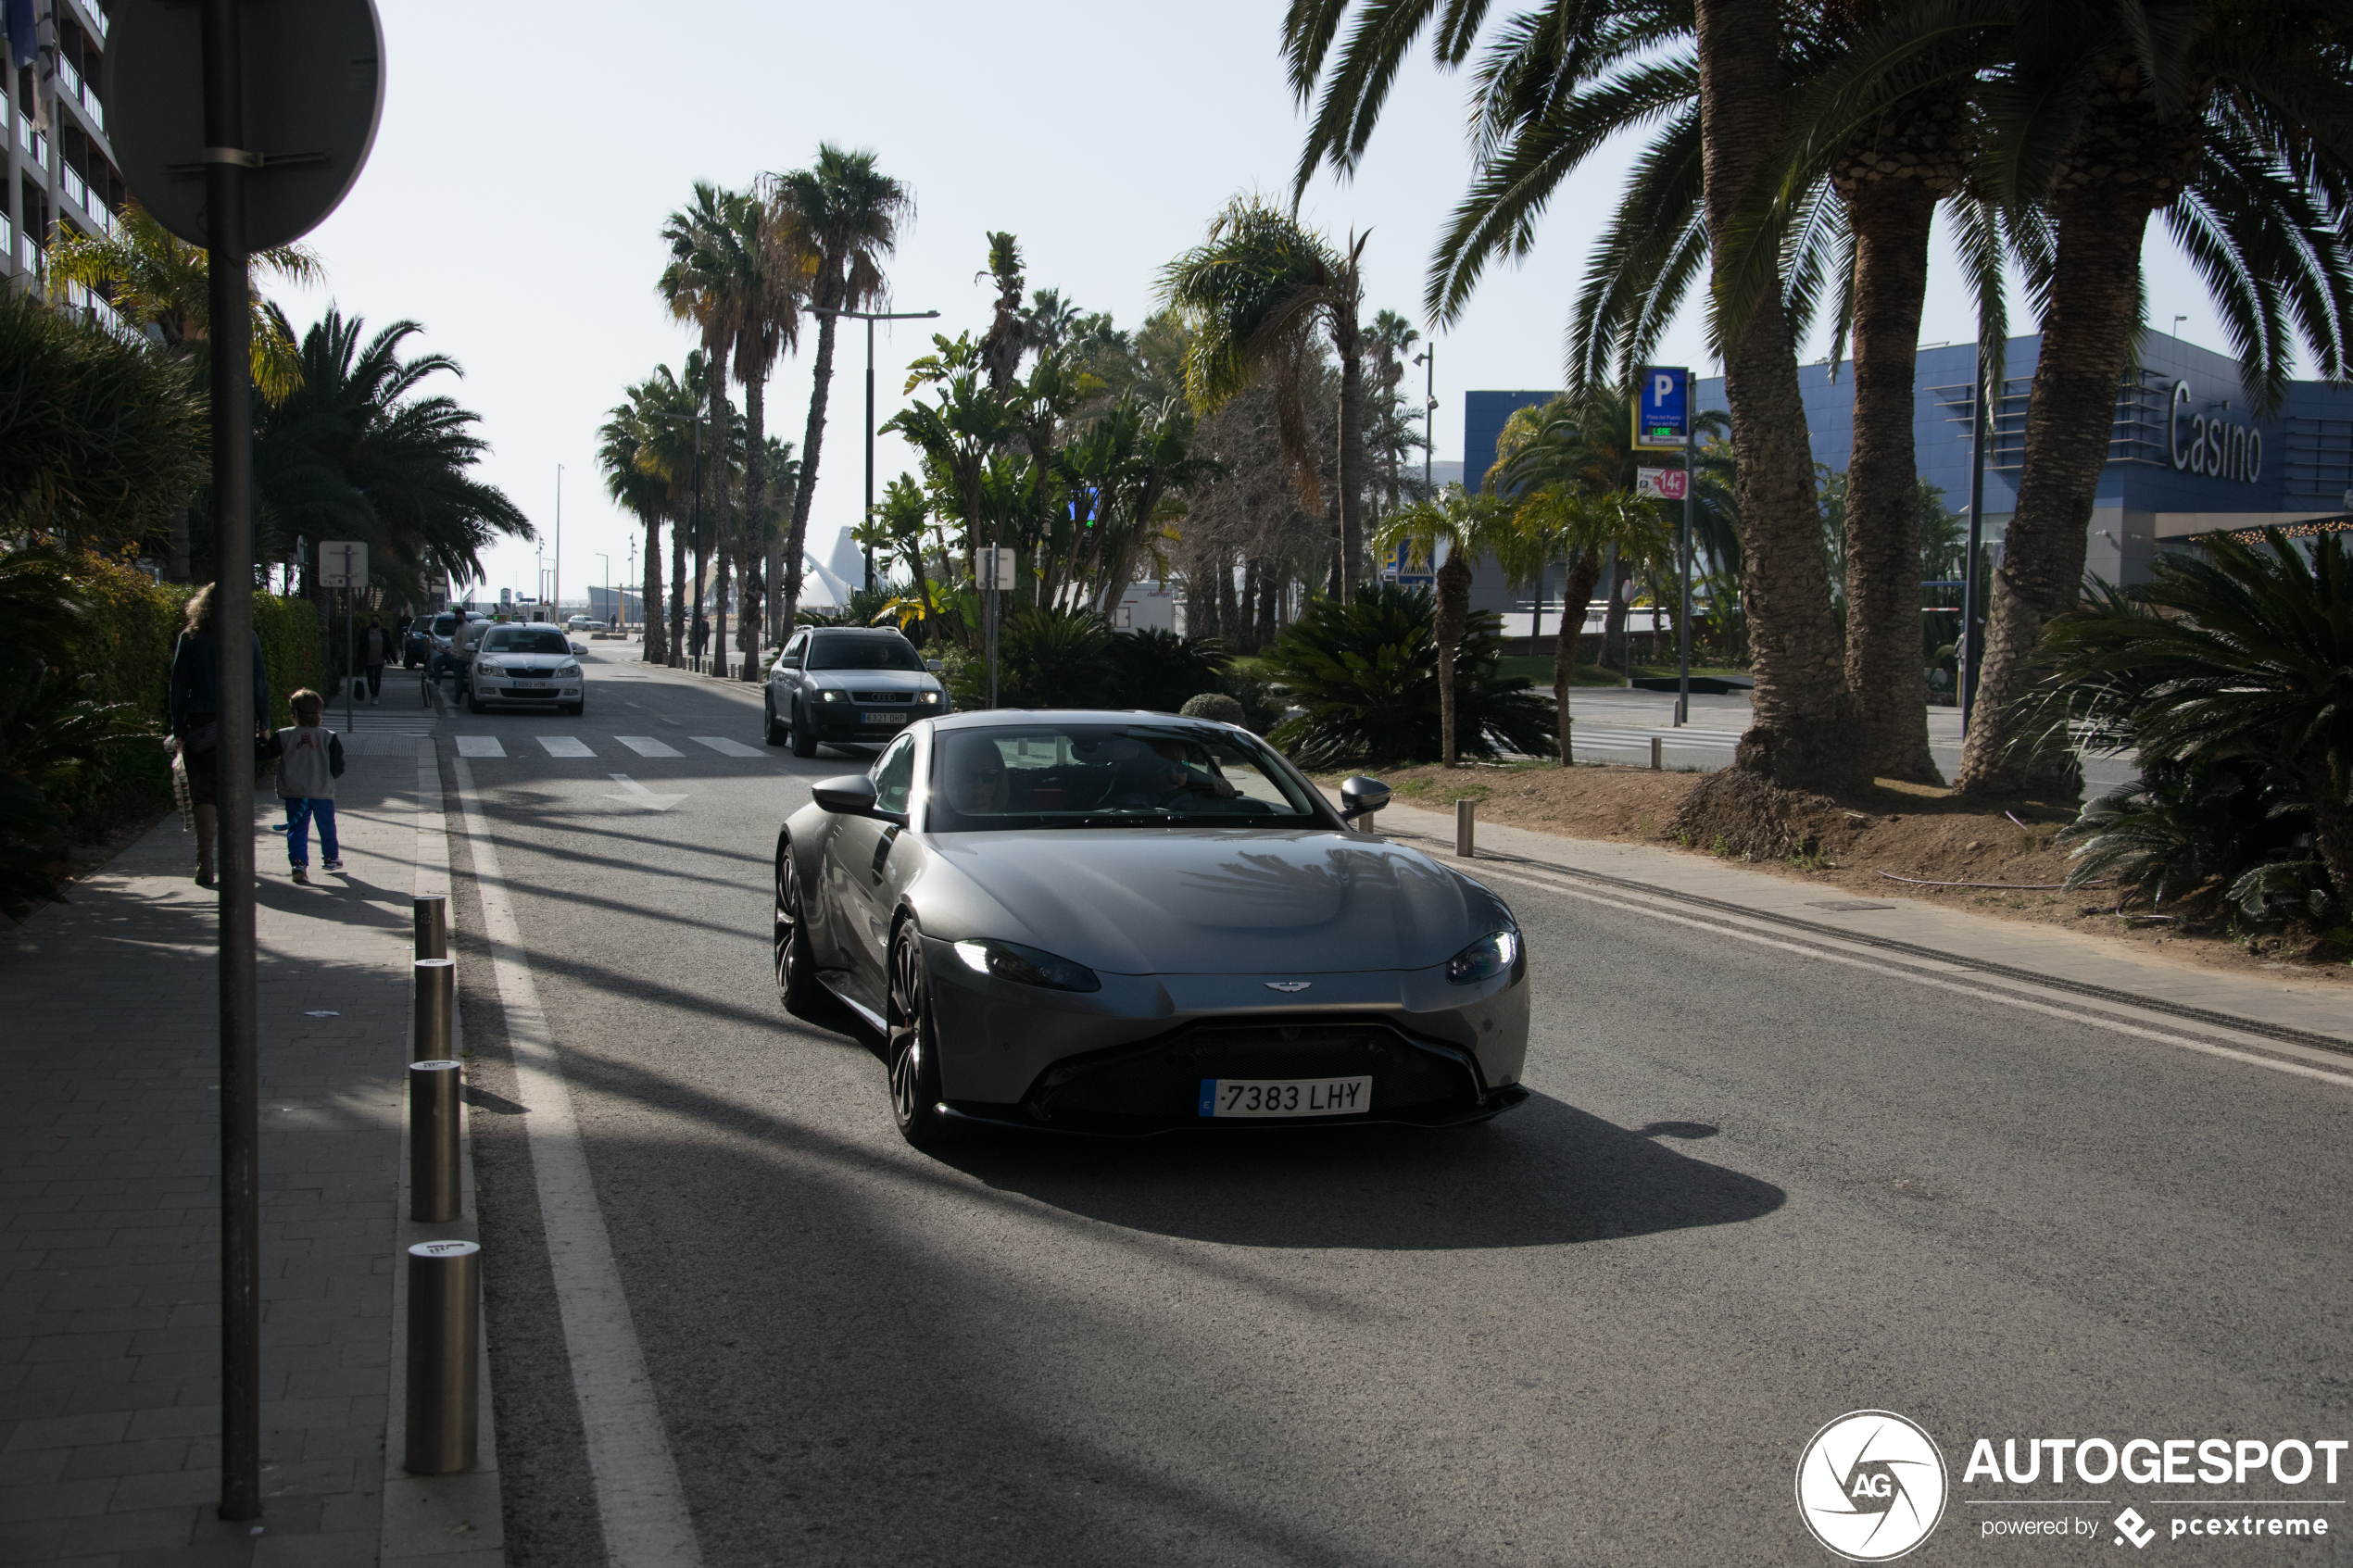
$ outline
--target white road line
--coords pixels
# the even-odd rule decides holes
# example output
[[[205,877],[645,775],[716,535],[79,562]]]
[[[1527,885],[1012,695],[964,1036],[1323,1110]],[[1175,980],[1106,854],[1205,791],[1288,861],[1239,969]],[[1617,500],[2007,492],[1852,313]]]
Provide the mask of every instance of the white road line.
[[[544,734],[536,737],[548,755],[557,758],[593,758],[596,754],[585,743],[573,736],[552,736]]]
[[[455,774],[516,1075],[517,1093],[531,1113],[524,1119],[560,1318],[610,1563],[615,1568],[692,1568],[700,1562],[698,1547],[593,1184],[569,1089],[504,884],[496,847],[466,761],[459,759]]]
[[[503,758],[507,755],[499,739],[495,736],[459,735],[456,737],[459,757],[463,758]]]
[[[614,739],[642,757],[650,758],[679,758],[684,754],[651,736],[615,735]]]
[[[764,750],[730,738],[703,736],[688,737],[697,743],[726,756],[743,758],[757,758],[768,755]]]
[[[1912,983],[2072,1022],[2088,1024],[2126,1035],[2347,1087],[2353,1087],[2353,1076],[2131,1024],[2102,1014],[2052,1005],[1994,989],[1983,983],[1940,979],[1898,963],[1875,960],[1763,935],[1735,924],[1671,913],[1637,899],[1615,897],[1541,877],[1498,869],[1491,863],[1478,867],[1478,877],[1516,883],[1622,911],[1636,911],[1656,920],[1831,962],[1899,977]]]

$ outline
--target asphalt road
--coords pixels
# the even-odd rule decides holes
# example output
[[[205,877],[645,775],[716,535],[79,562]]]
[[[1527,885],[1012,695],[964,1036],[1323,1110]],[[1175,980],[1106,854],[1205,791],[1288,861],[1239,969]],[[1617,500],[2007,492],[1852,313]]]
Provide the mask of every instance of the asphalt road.
[[[897,1138],[873,1041],[785,1015],[769,977],[769,859],[775,828],[816,779],[865,766],[833,751],[806,763],[760,746],[758,695],[599,659],[585,716],[458,716],[442,727],[445,786],[458,788],[451,735],[492,736],[507,755],[464,761],[560,1054],[635,1336],[704,1562],[849,1564],[1826,1562],[1792,1500],[1800,1449],[1827,1420],[1861,1407],[1901,1411],[1942,1442],[1957,1499],[1915,1562],[2034,1558],[2110,1543],[1980,1538],[1985,1499],[2148,1498],[2147,1490],[1959,1486],[1975,1436],[2348,1436],[2353,1092],[1498,876],[1527,930],[1537,1009],[1526,1106],[1485,1126],[1441,1134],[1368,1129],[1110,1145],[990,1137],[932,1159]],[[466,841],[452,833],[509,1557],[522,1568],[601,1562],[598,1512],[519,1103]],[[2337,1561],[2353,1518],[2326,1541],[2198,1544],[2210,1562]],[[2353,1495],[2346,1486],[2207,1490],[2221,1498]],[[654,810],[611,774],[677,802]],[[624,734],[682,754],[640,757]]]

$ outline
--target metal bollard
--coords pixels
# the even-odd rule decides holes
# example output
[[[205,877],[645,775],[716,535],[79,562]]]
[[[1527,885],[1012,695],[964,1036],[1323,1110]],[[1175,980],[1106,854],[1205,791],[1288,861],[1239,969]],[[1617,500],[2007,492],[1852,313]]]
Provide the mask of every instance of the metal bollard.
[[[1461,858],[1473,858],[1475,854],[1475,818],[1476,801],[1464,797],[1455,801],[1455,854]]]
[[[447,899],[446,895],[421,895],[412,899],[414,933],[414,959],[447,959]]]
[[[409,1064],[410,1137],[410,1220],[441,1223],[459,1217],[462,1202],[459,1158],[461,1063],[454,1060],[425,1060]]]
[[[478,1460],[479,1245],[471,1241],[445,1240],[415,1244],[408,1249],[408,1323],[404,1469],[414,1474],[450,1474],[475,1469]]]
[[[1650,767],[1652,771],[1662,771],[1662,737],[1652,736],[1649,743],[1650,758]]]
[[[414,1008],[411,1059],[417,1060],[447,1059],[454,1055],[455,1032],[454,960],[445,958],[420,959],[413,961]]]

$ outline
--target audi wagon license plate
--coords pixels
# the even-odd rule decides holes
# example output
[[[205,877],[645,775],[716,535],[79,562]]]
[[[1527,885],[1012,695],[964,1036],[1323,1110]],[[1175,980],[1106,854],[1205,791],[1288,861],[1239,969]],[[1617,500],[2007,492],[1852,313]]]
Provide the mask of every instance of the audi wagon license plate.
[[[1365,1076],[1290,1080],[1202,1080],[1198,1112],[1202,1117],[1223,1118],[1330,1116],[1359,1113],[1369,1110],[1372,1077]]]
[[[862,721],[868,725],[904,724],[908,720],[908,715],[904,712],[867,710],[862,714]]]

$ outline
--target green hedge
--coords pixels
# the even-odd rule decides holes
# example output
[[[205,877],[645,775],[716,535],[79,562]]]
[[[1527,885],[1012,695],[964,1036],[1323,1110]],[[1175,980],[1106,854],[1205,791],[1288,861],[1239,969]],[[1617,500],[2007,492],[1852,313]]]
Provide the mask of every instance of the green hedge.
[[[160,803],[169,799],[168,760],[159,745],[168,724],[167,701],[170,661],[193,585],[160,584],[121,561],[91,551],[71,557],[70,580],[90,611],[70,645],[55,652],[54,662],[72,677],[95,676],[94,696],[102,701],[127,703],[157,737],[156,745],[132,743],[113,747],[99,767],[86,775],[82,800],[60,803],[78,809],[102,795],[130,785]],[[316,610],[308,601],[256,592],[253,596],[254,625],[261,639],[271,694],[271,724],[279,728],[292,722],[287,696],[304,685],[323,691],[328,678]]]

